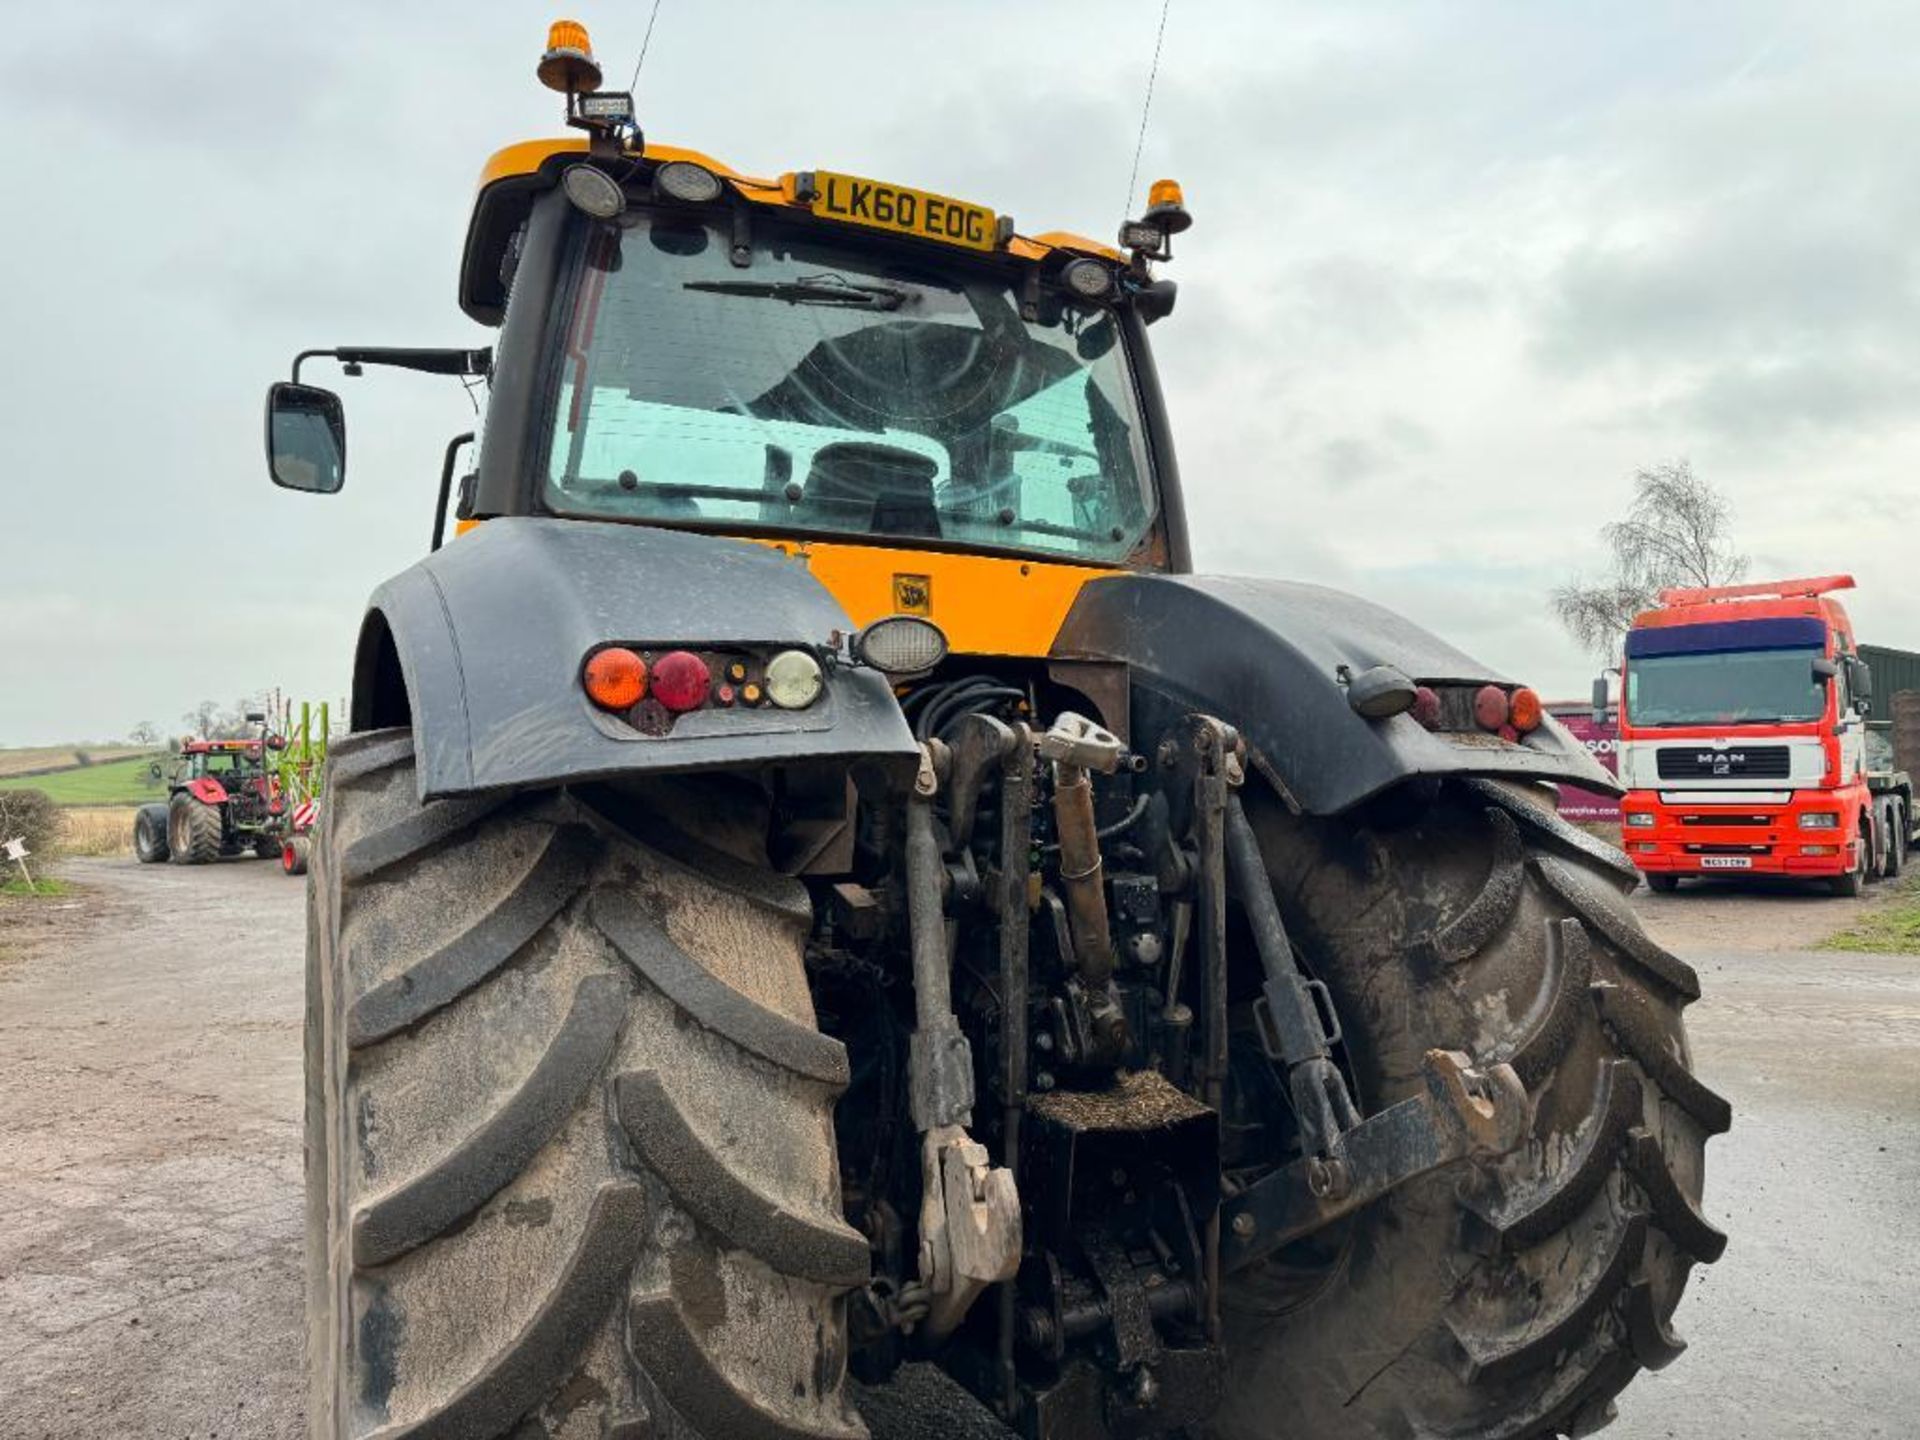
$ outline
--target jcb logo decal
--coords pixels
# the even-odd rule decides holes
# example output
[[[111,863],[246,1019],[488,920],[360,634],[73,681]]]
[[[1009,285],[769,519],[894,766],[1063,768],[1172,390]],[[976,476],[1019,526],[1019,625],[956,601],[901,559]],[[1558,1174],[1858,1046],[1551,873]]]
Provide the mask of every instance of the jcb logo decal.
[[[896,612],[923,615],[931,615],[931,576],[898,573],[893,576],[893,603]]]

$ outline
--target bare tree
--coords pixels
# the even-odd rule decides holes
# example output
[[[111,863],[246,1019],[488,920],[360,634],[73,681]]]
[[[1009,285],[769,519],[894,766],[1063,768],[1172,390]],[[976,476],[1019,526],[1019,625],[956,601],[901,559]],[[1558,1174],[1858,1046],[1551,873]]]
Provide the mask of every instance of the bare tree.
[[[205,698],[181,718],[190,735],[203,739],[213,738],[221,726],[223,717],[220,702]]]
[[[141,721],[130,729],[128,738],[133,744],[145,746],[155,746],[159,744],[161,737],[157,727],[152,721]]]
[[[1746,570],[1748,558],[1734,548],[1730,537],[1731,509],[1725,498],[1710,483],[1696,476],[1685,459],[1636,473],[1634,498],[1624,519],[1604,525],[1600,534],[1612,557],[1609,573],[1596,580],[1577,579],[1552,591],[1551,602],[1556,614],[1577,641],[1609,662],[1617,658],[1625,634],[1637,614],[1655,604],[1662,588],[1722,585],[1738,579]]]

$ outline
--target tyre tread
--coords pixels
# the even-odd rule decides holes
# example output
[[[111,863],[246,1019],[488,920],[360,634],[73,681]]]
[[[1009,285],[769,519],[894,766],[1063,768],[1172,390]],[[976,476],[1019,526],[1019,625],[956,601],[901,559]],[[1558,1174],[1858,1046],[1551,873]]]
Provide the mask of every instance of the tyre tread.
[[[351,1002],[347,1019],[347,1042],[350,1048],[364,1048],[421,1022],[433,1012],[461,997],[506,964],[566,905],[584,884],[593,850],[591,833],[580,826],[556,826],[550,830],[545,848],[517,885],[468,929]]]
[[[377,1429],[368,1440],[474,1440],[501,1435],[562,1382],[593,1331],[603,1322],[625,1285],[627,1273],[648,1208],[643,1185],[617,1181],[602,1184],[595,1194],[582,1237],[557,1285],[507,1348],[441,1406],[416,1421]]]
[[[845,1089],[850,1075],[847,1053],[842,1043],[765,1007],[725,983],[683,951],[630,895],[602,886],[591,895],[590,908],[595,923],[627,963],[698,1025],[769,1063],[831,1088],[836,1094]]]
[[[359,1207],[352,1220],[355,1265],[369,1267],[391,1263],[471,1214],[515,1178],[557,1132],[611,1056],[624,1016],[627,987],[616,974],[584,976],[575,990],[567,1016],[532,1071],[519,1088],[441,1161],[398,1187]]]
[[[732,1247],[752,1254],[785,1272],[842,1290],[866,1284],[871,1270],[868,1241],[838,1216],[810,1215],[765,1195],[731,1169],[720,1155],[694,1132],[655,1071],[633,1069],[616,1078],[616,1106],[622,1127],[642,1161],[664,1181],[677,1204]]]

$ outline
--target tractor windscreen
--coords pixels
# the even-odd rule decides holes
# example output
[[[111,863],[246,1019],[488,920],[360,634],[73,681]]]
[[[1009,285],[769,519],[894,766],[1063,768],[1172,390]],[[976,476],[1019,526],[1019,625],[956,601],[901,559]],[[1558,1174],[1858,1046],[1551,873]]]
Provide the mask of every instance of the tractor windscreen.
[[[589,242],[575,286],[552,428],[547,501],[554,511],[688,525],[914,540],[1032,551],[1103,563],[1124,559],[1149,533],[1156,506],[1125,348],[1110,314],[1047,294],[1036,321],[1024,321],[1014,283],[1000,271],[933,269],[781,226],[756,227],[751,267],[735,267],[724,227],[680,216],[639,213]]]

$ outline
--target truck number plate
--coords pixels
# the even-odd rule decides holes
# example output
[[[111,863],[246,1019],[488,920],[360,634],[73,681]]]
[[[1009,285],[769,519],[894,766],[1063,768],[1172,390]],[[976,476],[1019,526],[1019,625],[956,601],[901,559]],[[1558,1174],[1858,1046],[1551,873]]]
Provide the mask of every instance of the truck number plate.
[[[1702,869],[1750,869],[1753,863],[1750,856],[1704,856],[1699,858]]]
[[[991,209],[927,192],[833,172],[816,171],[814,214],[845,222],[989,252],[996,245],[996,218]]]

